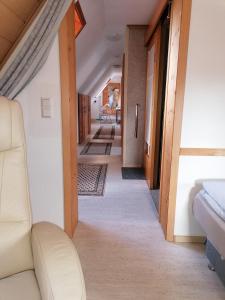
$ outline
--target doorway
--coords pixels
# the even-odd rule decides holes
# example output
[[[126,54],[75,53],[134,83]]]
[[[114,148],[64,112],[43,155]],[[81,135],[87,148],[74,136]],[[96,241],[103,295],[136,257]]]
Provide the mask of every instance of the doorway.
[[[160,113],[165,116],[161,122],[161,132],[163,122],[163,141],[161,140],[161,150],[159,156],[159,167],[161,162],[161,167],[156,178],[160,178],[160,203],[159,208],[160,222],[164,231],[167,240],[173,241],[176,200],[176,191],[180,149],[180,140],[184,93],[189,31],[191,8],[191,0],[174,0],[172,3],[168,58],[168,70],[166,78],[165,107]],[[71,5],[70,13],[66,17],[62,25],[60,32],[60,51],[61,71],[62,93],[62,118],[63,156],[64,175],[65,213],[65,229],[71,237],[77,223],[77,191],[76,187],[77,175],[76,159],[74,159],[74,155],[76,148],[76,107],[73,106],[76,102],[76,89],[74,77],[76,79],[75,64],[75,50],[74,39],[75,33],[72,25],[74,21],[74,12]],[[150,142],[145,145],[145,169],[149,185],[151,182],[150,177],[151,176],[150,170],[155,170],[150,163],[158,160],[150,160],[150,154],[155,156],[154,147],[150,147]],[[162,28],[157,27],[158,22],[158,18],[164,6],[161,6],[156,16],[150,24],[146,36],[146,40],[151,38],[150,44],[157,32],[161,32]],[[154,74],[156,75],[153,83],[155,94],[148,92],[150,99],[158,99],[159,90],[154,88],[158,85],[160,59],[154,61],[154,55],[153,57]],[[159,53],[161,47],[160,42],[161,34],[158,33],[158,37],[155,42],[156,48]],[[156,119],[154,114],[152,119],[149,119],[149,126],[155,126]],[[155,134],[147,137],[154,138]],[[156,74],[154,69],[159,70]],[[151,105],[155,104],[152,100]]]

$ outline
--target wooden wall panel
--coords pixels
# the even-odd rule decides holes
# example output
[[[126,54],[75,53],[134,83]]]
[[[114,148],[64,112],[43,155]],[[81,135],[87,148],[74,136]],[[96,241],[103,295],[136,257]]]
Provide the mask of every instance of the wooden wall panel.
[[[0,68],[7,59],[9,55],[17,45],[21,38],[29,27],[30,23],[40,10],[46,1],[47,0],[0,0],[0,35],[1,41],[0,39],[1,44],[0,57]]]
[[[0,31],[0,35],[13,43],[19,35],[22,30],[24,25],[24,21],[18,17],[15,13],[2,3],[0,1],[0,18],[1,22]]]
[[[6,8],[7,7],[10,10],[18,17],[25,22],[26,22],[29,17],[33,14],[40,4],[41,1],[39,0],[0,0],[0,3],[4,4]]]
[[[9,51],[13,44],[12,42],[4,38],[0,37],[0,60],[1,62],[4,58],[6,53]]]

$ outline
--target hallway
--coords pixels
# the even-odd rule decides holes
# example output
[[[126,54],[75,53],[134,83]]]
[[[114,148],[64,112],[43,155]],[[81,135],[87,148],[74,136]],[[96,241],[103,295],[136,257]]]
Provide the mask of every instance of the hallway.
[[[183,300],[187,299],[196,300],[215,300],[224,299],[224,288],[214,272],[210,272],[207,267],[208,262],[203,253],[203,246],[195,244],[173,244],[165,241],[147,185],[144,180],[122,180],[121,173],[120,138],[116,137],[113,143],[112,151],[110,156],[79,156],[79,162],[102,163],[109,163],[104,196],[100,197],[79,196],[79,224],[75,234],[74,241],[81,260],[85,278],[88,300]],[[97,131],[98,125],[94,124],[92,135]],[[118,134],[118,127],[115,132]]]

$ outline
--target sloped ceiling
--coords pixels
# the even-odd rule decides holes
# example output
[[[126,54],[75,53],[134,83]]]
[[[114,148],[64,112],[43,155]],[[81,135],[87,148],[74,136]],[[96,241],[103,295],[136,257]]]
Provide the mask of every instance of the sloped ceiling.
[[[124,49],[124,44],[126,25],[130,24],[139,25],[147,25],[152,15],[155,10],[159,0],[80,0],[81,5],[87,24],[76,40],[77,52],[77,84],[79,93],[88,94],[94,97],[99,92],[107,81],[114,76],[118,78],[118,74],[121,73],[122,58]]]
[[[0,0],[0,65],[6,57],[9,52],[18,40],[23,31],[32,17],[35,13],[43,4],[47,0]]]

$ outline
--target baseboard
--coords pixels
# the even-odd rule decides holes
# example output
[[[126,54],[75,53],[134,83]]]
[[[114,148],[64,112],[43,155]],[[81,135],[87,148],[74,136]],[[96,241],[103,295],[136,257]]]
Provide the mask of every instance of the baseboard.
[[[140,165],[136,164],[138,165],[133,164],[129,164],[123,163],[122,167],[133,168],[142,168],[143,166],[144,165]]]
[[[206,237],[202,236],[174,236],[174,242],[177,243],[197,243],[204,244],[206,239]]]

